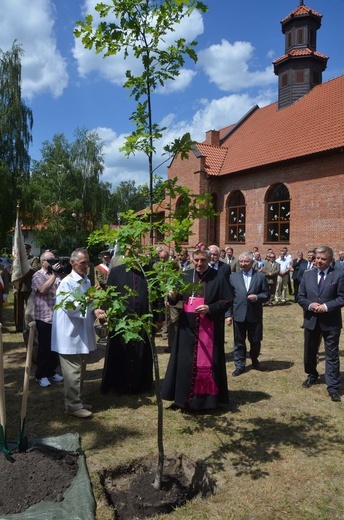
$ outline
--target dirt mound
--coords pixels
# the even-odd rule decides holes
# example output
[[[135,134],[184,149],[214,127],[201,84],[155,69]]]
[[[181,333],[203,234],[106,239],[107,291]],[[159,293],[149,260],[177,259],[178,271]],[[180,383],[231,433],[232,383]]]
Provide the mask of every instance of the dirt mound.
[[[34,444],[25,452],[13,451],[10,456],[14,459],[12,463],[7,460],[4,455],[0,453],[0,514],[11,514],[23,512],[31,506],[42,501],[49,502],[59,502],[63,500],[64,494],[70,486],[78,470],[78,454],[57,449],[53,447],[41,444]]]
[[[182,455],[172,458],[165,458],[162,486],[160,490],[155,490],[152,484],[155,478],[156,464],[156,457],[151,456],[135,461],[129,465],[119,467],[113,470],[106,470],[100,479],[108,501],[115,510],[115,520],[130,520],[134,518],[138,519],[151,517],[157,514],[169,514],[199,494],[203,497],[215,492],[215,482],[209,475],[203,465],[194,462]]]

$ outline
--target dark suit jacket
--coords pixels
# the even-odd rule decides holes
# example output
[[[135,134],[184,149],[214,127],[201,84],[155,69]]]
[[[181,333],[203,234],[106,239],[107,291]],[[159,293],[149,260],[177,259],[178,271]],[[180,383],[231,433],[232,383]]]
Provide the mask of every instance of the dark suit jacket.
[[[230,265],[222,261],[219,261],[218,264],[218,268],[217,270],[219,275],[224,276],[226,276],[228,280],[231,272],[231,270]]]
[[[301,277],[299,280],[299,274],[300,268],[302,271],[300,272],[304,272],[306,269],[308,264],[307,260],[303,259],[300,261],[299,261],[296,259],[294,259],[292,263],[293,272],[292,273],[292,279],[295,280],[301,281]]]
[[[234,321],[241,322],[247,320],[253,323],[257,323],[262,321],[262,304],[269,300],[269,290],[265,274],[253,270],[253,272],[250,286],[248,292],[246,289],[242,270],[231,274],[230,281],[234,291],[234,298],[233,305],[226,314],[226,316],[233,316]],[[250,294],[256,294],[258,298],[257,302],[251,302],[246,298]]]
[[[336,261],[334,267],[335,269],[340,270],[344,270],[344,262],[342,265],[339,259],[337,260]]]
[[[329,330],[333,328],[342,328],[342,320],[341,309],[344,305],[344,270],[336,270],[330,267],[322,288],[320,293],[318,289],[318,269],[306,270],[302,278],[298,294],[298,303],[305,310],[303,327],[310,330],[314,330],[318,322],[322,330]],[[308,310],[309,305],[314,302],[321,303],[325,303],[329,312],[319,314]]]
[[[307,269],[308,263],[308,262],[309,261],[305,260],[306,263],[301,265],[298,271],[298,273],[297,278],[299,282],[301,282],[303,275]]]

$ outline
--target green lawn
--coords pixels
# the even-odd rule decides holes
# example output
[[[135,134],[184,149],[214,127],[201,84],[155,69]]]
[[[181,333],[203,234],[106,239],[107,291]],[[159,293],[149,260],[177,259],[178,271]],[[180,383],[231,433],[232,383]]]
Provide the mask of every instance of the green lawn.
[[[249,370],[239,377],[233,379],[232,330],[227,327],[226,341],[227,363],[230,397],[230,406],[210,415],[190,415],[166,410],[164,414],[164,442],[166,455],[182,453],[195,460],[203,460],[217,480],[217,494],[205,500],[196,499],[168,517],[177,519],[242,520],[332,520],[344,518],[343,456],[344,446],[344,424],[343,403],[332,403],[327,394],[324,379],[324,361],[322,349],[319,356],[320,384],[305,391],[300,385],[305,378],[302,360],[303,351],[302,310],[290,299],[289,303],[264,309],[264,338],[261,358],[261,371]],[[65,415],[63,408],[63,389],[60,383],[45,389],[40,388],[32,375],[28,405],[26,432],[30,438],[52,436],[73,432],[80,434],[97,503],[97,520],[113,519],[113,512],[107,505],[99,481],[99,472],[130,461],[137,457],[156,452],[156,409],[154,396],[119,396],[115,394],[101,395],[99,389],[105,349],[100,346],[88,368],[85,393],[93,404],[95,415],[88,421]],[[17,438],[25,351],[20,333],[15,335],[11,321],[12,309],[10,305],[5,312],[8,326],[3,333],[7,406],[8,439]],[[168,354],[164,353],[165,342],[159,339],[158,346],[162,378],[168,361]],[[344,339],[341,340],[341,356],[343,356]]]

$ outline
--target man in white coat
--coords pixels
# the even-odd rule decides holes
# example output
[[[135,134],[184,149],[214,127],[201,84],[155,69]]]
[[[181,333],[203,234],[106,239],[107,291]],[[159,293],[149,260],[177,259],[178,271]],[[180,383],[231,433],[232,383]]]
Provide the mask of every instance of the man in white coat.
[[[83,402],[82,397],[83,384],[89,353],[97,348],[94,327],[94,318],[105,318],[105,312],[100,309],[92,309],[91,305],[86,308],[86,312],[82,313],[80,305],[76,302],[73,309],[67,309],[65,305],[55,310],[53,315],[52,334],[52,350],[58,352],[60,359],[60,364],[64,379],[65,408],[68,413],[79,418],[86,418],[91,416],[90,405]],[[56,305],[63,300],[73,302],[75,293],[84,294],[91,285],[87,275],[87,271],[89,263],[89,257],[86,249],[79,248],[72,253],[70,262],[72,267],[71,273],[63,279],[58,288],[56,295]]]

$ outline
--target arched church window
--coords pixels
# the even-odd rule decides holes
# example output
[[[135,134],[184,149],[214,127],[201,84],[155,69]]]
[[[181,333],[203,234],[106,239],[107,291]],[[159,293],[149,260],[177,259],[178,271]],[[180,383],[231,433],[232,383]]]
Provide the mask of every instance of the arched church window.
[[[282,183],[272,186],[267,193],[266,198],[266,242],[290,242],[290,197],[288,188]]]
[[[246,207],[245,200],[244,196],[241,191],[237,190],[230,194],[227,200],[227,241],[230,242],[241,243],[245,242],[246,238],[245,234],[246,230],[245,228],[246,222]]]

